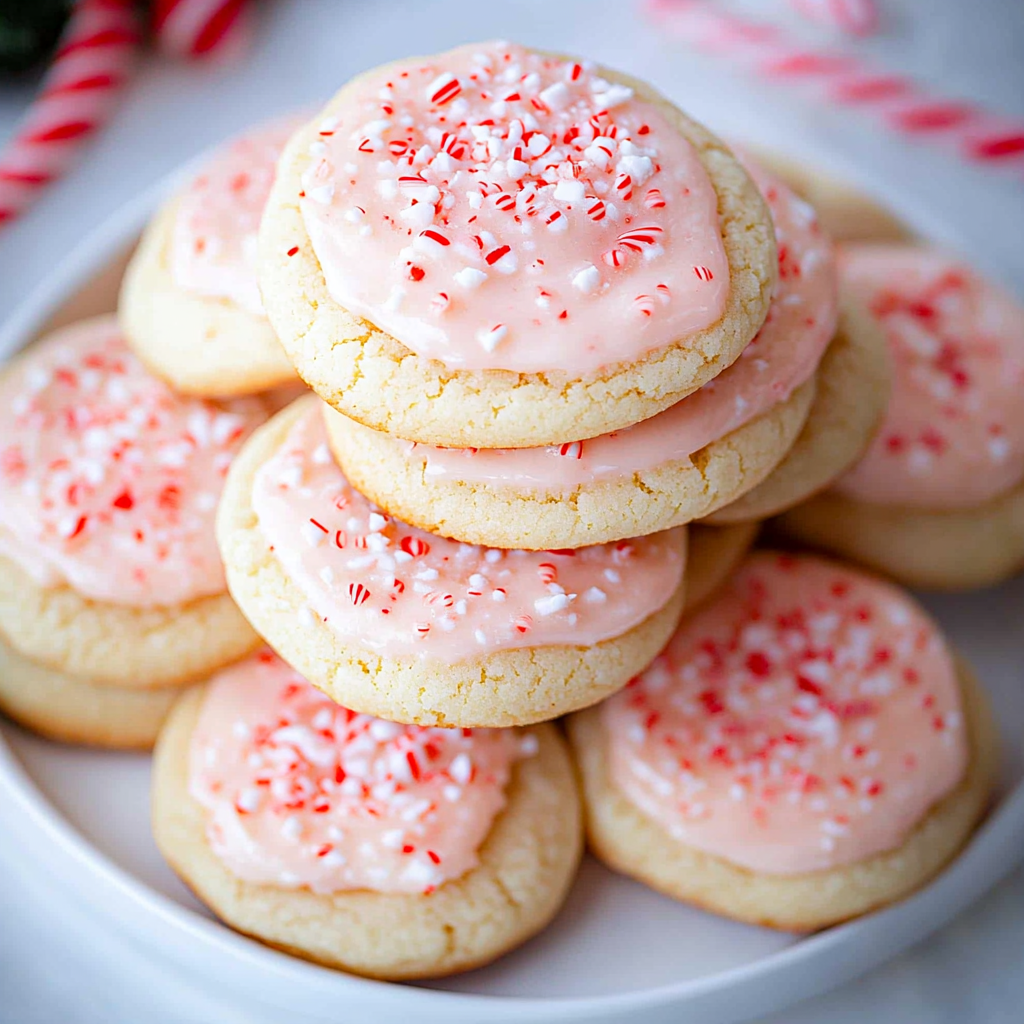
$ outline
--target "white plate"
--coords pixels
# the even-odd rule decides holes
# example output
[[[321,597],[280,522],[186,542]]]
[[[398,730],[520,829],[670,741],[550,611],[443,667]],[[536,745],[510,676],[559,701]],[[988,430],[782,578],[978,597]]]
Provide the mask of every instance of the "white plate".
[[[64,898],[150,955],[166,971],[233,1008],[237,1020],[314,1022],[391,1021],[414,1016],[417,1022],[628,1020],[725,1023],[775,1011],[877,965],[940,926],[998,881],[1024,856],[1024,595],[1024,578],[969,597],[930,598],[926,602],[985,682],[1001,723],[1005,747],[1001,788],[993,812],[962,856],[930,886],[898,906],[817,935],[800,938],[730,922],[673,902],[587,861],[565,910],[545,933],[490,967],[426,986],[379,984],[322,969],[261,946],[217,923],[161,861],[150,836],[148,820],[148,757],[98,752],[50,744],[9,725],[0,726],[0,812],[6,841],[22,844]],[[83,244],[0,330],[0,359],[7,357],[49,326],[112,308],[120,266],[159,196],[152,194],[135,203]]]

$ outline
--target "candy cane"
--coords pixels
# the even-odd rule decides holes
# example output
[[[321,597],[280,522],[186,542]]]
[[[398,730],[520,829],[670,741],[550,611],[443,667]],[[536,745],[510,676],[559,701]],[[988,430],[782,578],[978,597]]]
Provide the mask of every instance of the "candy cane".
[[[763,78],[813,85],[827,102],[868,111],[890,129],[909,138],[949,142],[962,158],[988,167],[1024,164],[1024,124],[1000,117],[971,104],[940,98],[906,76],[881,72],[867,62],[842,51],[807,48],[790,39],[781,29],[718,11],[702,0],[648,0],[647,9],[667,31],[698,49],[732,56],[749,70]]]
[[[201,57],[214,52],[222,52],[230,41],[237,38],[244,24],[247,5],[246,0],[153,0],[153,25],[159,47],[170,54],[186,57]]]
[[[790,6],[807,19],[854,36],[867,36],[876,31],[878,26],[878,10],[873,0],[790,0]]]
[[[133,65],[139,37],[131,0],[79,0],[67,25],[40,94],[12,138],[0,154],[0,225],[13,219],[35,199],[43,187],[66,170],[83,141],[105,121]]]

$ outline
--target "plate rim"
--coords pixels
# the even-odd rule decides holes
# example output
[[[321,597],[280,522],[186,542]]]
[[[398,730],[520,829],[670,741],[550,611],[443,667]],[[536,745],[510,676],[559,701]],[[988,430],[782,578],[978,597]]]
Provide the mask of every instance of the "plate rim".
[[[999,799],[965,848],[936,878],[908,898],[869,915],[801,939],[760,959],[698,978],[606,995],[530,997],[447,991],[368,979],[323,967],[273,949],[201,915],[152,888],[100,850],[61,812],[38,786],[0,731],[0,782],[38,832],[66,854],[78,871],[100,880],[145,915],[131,922],[110,913],[101,915],[110,925],[143,936],[149,949],[161,941],[150,926],[153,918],[232,960],[237,970],[249,965],[311,992],[333,986],[339,994],[360,997],[360,1006],[394,1010],[415,1002],[448,1013],[447,1020],[473,1022],[483,1013],[491,1020],[573,1020],[692,1005],[706,1022],[747,1020],[746,1011],[738,1008],[744,1000],[759,1013],[774,1012],[850,980],[921,940],[974,902],[1024,860],[1024,777]],[[20,350],[67,297],[136,236],[161,198],[203,159],[202,155],[157,182],[87,234],[15,308],[0,328],[0,364]],[[817,974],[802,967],[841,948],[846,956]],[[276,1008],[281,1007],[271,992],[250,992]],[[786,978],[785,992],[777,984],[773,996],[767,982]]]

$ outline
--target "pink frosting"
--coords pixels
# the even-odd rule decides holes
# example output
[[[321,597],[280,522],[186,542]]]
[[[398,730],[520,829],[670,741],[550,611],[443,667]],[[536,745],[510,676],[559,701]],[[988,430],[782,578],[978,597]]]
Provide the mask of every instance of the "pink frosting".
[[[505,793],[514,760],[536,751],[536,737],[513,730],[440,729],[395,724],[344,709],[323,695],[272,653],[266,651],[217,674],[208,685],[190,749],[189,792],[207,810],[207,838],[215,854],[235,876],[250,882],[329,893],[357,889],[426,894],[478,865],[478,851],[507,800]]]
[[[721,319],[729,289],[729,269],[718,222],[716,192],[695,150],[656,106],[599,77],[589,63],[579,64],[492,42],[372,72],[351,85],[312,145],[299,206],[332,298],[397,338],[419,355],[467,369],[500,368],[524,372],[557,370],[580,376],[676,343]]]
[[[663,654],[625,690],[602,705],[601,714],[609,738],[611,779],[627,798],[681,842],[759,873],[782,875],[810,872],[852,863],[898,846],[934,803],[956,786],[965,773],[968,755],[958,681],[950,653],[933,624],[910,598],[889,584],[816,557],[759,552],[748,558],[723,594],[683,624]]]
[[[78,323],[48,336],[0,378],[0,553],[13,560],[43,586],[68,584],[86,598],[131,606],[170,605],[225,591],[225,582],[214,534],[214,517],[226,470],[245,437],[266,417],[263,404],[254,398],[217,403],[181,397],[147,372],[126,347],[113,316]]]
[[[285,442],[257,473],[251,500],[264,537],[285,571],[309,602],[299,614],[311,622],[318,617],[340,636],[364,648],[394,657],[423,656],[451,663],[506,649],[567,644],[585,646],[625,633],[665,605],[680,584],[685,566],[685,534],[678,529],[627,542],[559,552],[504,551],[462,544],[408,526],[388,517],[349,484],[329,453],[322,416],[314,402],[292,428]]]
[[[274,180],[276,162],[289,137],[302,121],[292,116],[264,125],[234,140],[217,152],[199,176],[178,196],[170,250],[170,264],[175,281],[181,288],[207,297],[228,299],[257,316],[264,312],[257,281],[257,235],[262,212]]]
[[[405,442],[409,452],[422,458],[427,478],[499,484],[557,494],[594,481],[632,475],[672,461],[684,459],[768,411],[810,378],[835,331],[837,314],[837,285],[834,252],[830,239],[821,231],[813,210],[782,183],[744,156],[743,162],[765,196],[773,215],[779,250],[779,283],[764,326],[737,361],[712,381],[661,414],[628,428],[592,439],[548,447],[519,449],[445,449]]]
[[[1024,307],[944,253],[908,245],[844,245],[840,259],[840,277],[876,316],[887,334],[894,370],[893,390],[885,422],[862,460],[836,484],[836,490],[854,499],[875,504],[944,509],[978,506],[1018,485],[1024,476]]]

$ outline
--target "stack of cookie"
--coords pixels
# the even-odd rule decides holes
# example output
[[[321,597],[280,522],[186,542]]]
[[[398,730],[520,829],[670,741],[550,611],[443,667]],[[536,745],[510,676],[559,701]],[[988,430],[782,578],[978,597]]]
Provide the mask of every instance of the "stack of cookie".
[[[980,696],[924,612],[891,585],[813,556],[747,553],[761,519],[794,508],[851,470],[885,417],[890,363],[871,295],[840,283],[834,247],[808,204],[748,155],[739,156],[642,83],[586,63],[495,42],[377,69],[348,84],[310,123],[278,122],[229,145],[151,223],[126,275],[118,312],[132,355],[109,317],[48,339],[3,376],[14,440],[3,452],[0,530],[4,706],[22,720],[71,739],[128,743],[127,735],[63,729],[25,710],[25,694],[64,707],[91,700],[88,722],[140,721],[129,687],[143,688],[148,718],[134,741],[145,746],[183,684],[210,678],[175,703],[156,752],[152,818],[159,847],[190,886],[233,927],[322,963],[385,979],[436,976],[487,962],[547,925],[569,892],[582,850],[584,806],[593,851],[609,864],[675,896],[739,918],[790,928],[818,928],[902,897],[941,868],[964,843],[985,807],[995,755]],[[549,721],[567,714],[582,796],[565,740]]]

